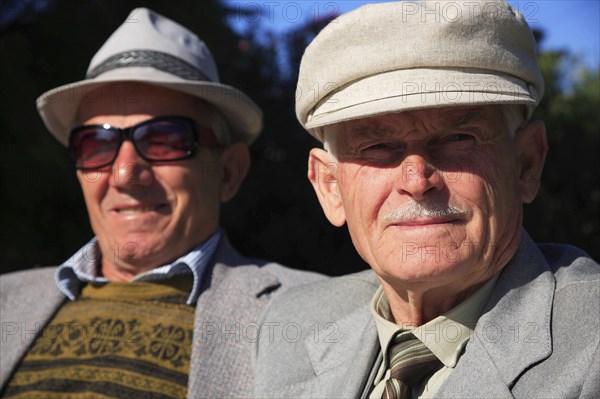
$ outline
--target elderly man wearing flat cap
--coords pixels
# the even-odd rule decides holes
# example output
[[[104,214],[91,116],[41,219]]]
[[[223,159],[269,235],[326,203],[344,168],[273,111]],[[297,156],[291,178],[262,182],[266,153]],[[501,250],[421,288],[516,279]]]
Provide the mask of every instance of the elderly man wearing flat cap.
[[[300,122],[325,148],[310,151],[308,175],[328,220],[335,226],[347,225],[356,249],[373,270],[294,288],[271,301],[262,320],[265,326],[294,321],[303,335],[285,339],[274,327],[272,336],[262,335],[255,348],[256,397],[319,398],[596,398],[600,397],[600,267],[585,252],[568,245],[536,245],[522,227],[523,205],[536,197],[547,150],[546,134],[543,122],[528,120],[543,94],[543,80],[537,63],[534,38],[523,16],[504,1],[429,1],[370,4],[341,16],[321,31],[305,51],[300,68],[296,113]]]
[[[233,250],[219,224],[219,204],[234,197],[249,168],[249,145],[262,128],[262,112],[249,98],[234,88],[220,83],[212,56],[205,44],[187,29],[149,9],[136,9],[95,54],[83,81],[56,88],[41,96],[36,104],[49,131],[68,148],[74,160],[95,238],[58,268],[45,268],[2,275],[0,313],[2,327],[0,385],[1,397],[152,398],[249,397],[252,392],[250,348],[258,332],[258,316],[275,291],[301,282],[315,280],[319,276],[287,269],[276,264],[246,259]]]

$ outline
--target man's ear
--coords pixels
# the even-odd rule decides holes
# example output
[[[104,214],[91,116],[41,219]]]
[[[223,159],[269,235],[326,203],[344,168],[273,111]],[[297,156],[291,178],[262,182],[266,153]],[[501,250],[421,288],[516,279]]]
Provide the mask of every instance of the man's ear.
[[[548,148],[545,125],[540,121],[535,121],[528,124],[517,132],[515,139],[518,158],[520,165],[519,186],[523,203],[531,203],[539,191],[542,172]]]
[[[345,213],[341,197],[338,189],[337,174],[338,163],[329,153],[322,149],[317,148],[310,150],[308,165],[308,177],[313,186],[324,212],[330,223],[338,227],[344,226],[345,221]]]
[[[220,192],[220,199],[223,203],[228,201],[234,197],[248,172],[250,164],[250,155],[247,145],[240,143],[235,143],[224,149],[220,157],[222,172]]]

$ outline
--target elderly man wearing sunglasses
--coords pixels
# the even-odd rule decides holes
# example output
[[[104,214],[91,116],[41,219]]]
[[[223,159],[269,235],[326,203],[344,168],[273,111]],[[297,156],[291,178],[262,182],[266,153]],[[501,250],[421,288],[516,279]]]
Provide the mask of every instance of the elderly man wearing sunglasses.
[[[2,296],[0,311],[2,326],[0,381],[0,397],[158,397],[162,398],[243,397],[252,394],[249,348],[260,330],[256,320],[273,293],[289,286],[322,278],[309,273],[294,271],[273,263],[244,259],[230,245],[218,222],[220,204],[234,197],[249,168],[248,144],[259,134],[262,126],[262,112],[249,98],[235,88],[221,84],[211,54],[203,42],[187,29],[146,8],[131,12],[137,23],[123,23],[91,60],[86,80],[54,89],[38,98],[38,109],[49,131],[70,150],[83,192],[95,238],[58,268],[45,268],[5,275],[0,279]]]

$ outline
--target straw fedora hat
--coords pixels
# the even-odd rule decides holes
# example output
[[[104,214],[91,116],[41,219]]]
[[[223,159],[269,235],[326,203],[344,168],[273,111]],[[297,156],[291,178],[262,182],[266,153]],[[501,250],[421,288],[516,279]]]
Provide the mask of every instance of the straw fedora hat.
[[[202,99],[216,107],[228,121],[232,134],[232,141],[251,143],[258,135],[262,128],[262,113],[259,107],[242,92],[230,86],[220,83],[216,66],[212,56],[205,43],[189,30],[175,22],[147,8],[138,8],[133,10],[125,21],[108,39],[93,57],[88,68],[85,80],[61,86],[42,94],[37,100],[37,108],[47,128],[63,145],[67,145],[69,132],[78,123],[77,116],[79,106],[86,94],[115,82],[142,82],[186,93]]]

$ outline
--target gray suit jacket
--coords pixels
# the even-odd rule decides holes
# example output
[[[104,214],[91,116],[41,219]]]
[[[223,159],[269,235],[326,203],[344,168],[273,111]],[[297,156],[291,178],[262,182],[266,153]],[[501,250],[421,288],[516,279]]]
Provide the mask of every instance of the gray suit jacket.
[[[253,382],[250,355],[253,338],[261,312],[274,293],[297,284],[319,280],[325,277],[313,273],[296,271],[277,264],[246,259],[238,254],[224,236],[215,255],[216,264],[207,270],[203,278],[203,289],[196,306],[194,334],[188,384],[188,398],[223,397],[251,397]],[[23,271],[0,276],[0,323],[2,335],[0,342],[0,392],[4,387],[12,373],[36,336],[66,299],[56,286],[54,278],[55,267]]]
[[[524,231],[518,252],[502,272],[489,301],[456,367],[437,393],[438,398],[600,398],[600,266],[575,247],[552,245],[536,246]],[[379,284],[373,272],[368,271],[292,289],[270,303],[263,317],[263,333],[255,347],[254,361],[256,370],[255,397],[294,398],[356,398],[366,396],[381,357],[376,327],[369,309],[370,301]],[[287,326],[288,330],[265,335],[266,326]],[[436,331],[440,339],[453,336],[452,332]]]

